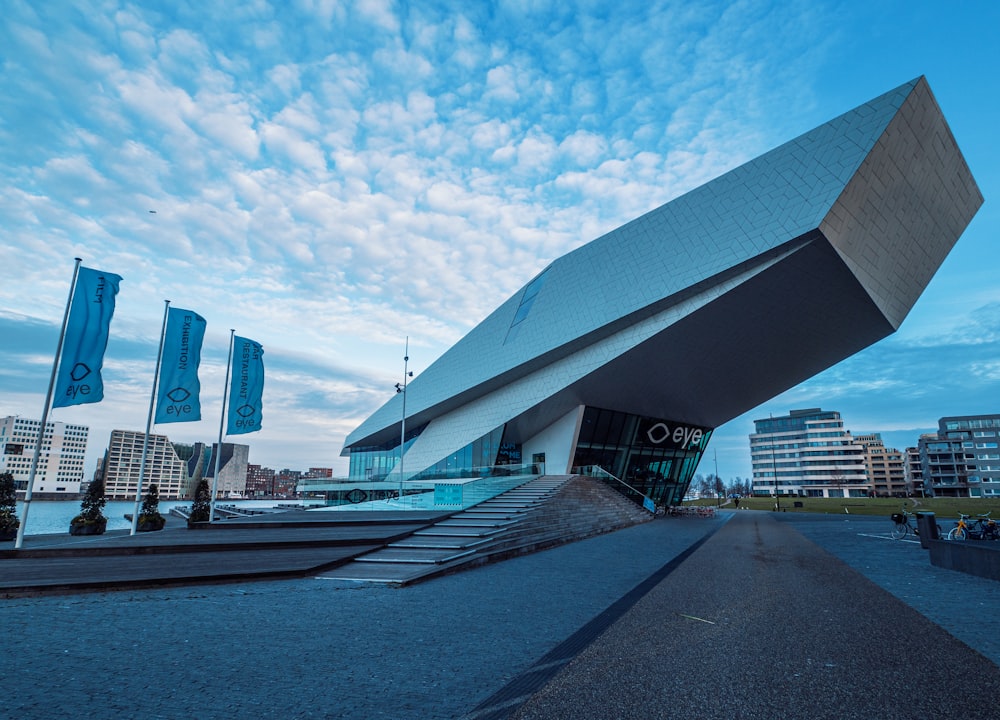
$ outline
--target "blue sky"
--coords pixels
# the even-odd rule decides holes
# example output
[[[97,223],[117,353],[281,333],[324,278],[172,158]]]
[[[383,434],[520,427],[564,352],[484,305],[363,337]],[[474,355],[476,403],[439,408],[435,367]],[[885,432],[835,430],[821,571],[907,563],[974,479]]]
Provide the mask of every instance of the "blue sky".
[[[1000,2],[794,1],[779,2],[413,2],[326,0],[155,2],[7,0],[0,24],[0,415],[40,416],[75,256],[91,267],[123,275],[104,371],[105,402],[59,409],[50,418],[90,426],[89,474],[114,428],[144,429],[164,301],[201,313],[209,323],[202,357],[203,421],[155,427],[176,441],[213,440],[217,435],[230,327],[264,345],[267,371],[262,432],[233,438],[251,444],[250,461],[276,468],[326,466],[347,472],[340,452],[345,435],[392,395],[401,376],[404,338],[410,336],[410,368],[417,374],[554,258],[913,77],[925,74],[987,201],[897,334],[719,428],[700,472],[749,477],[752,420],[808,406],[840,411],[853,432],[882,432],[888,444],[905,448],[947,415],[1000,411],[1000,261],[997,248],[999,178],[997,150]]]

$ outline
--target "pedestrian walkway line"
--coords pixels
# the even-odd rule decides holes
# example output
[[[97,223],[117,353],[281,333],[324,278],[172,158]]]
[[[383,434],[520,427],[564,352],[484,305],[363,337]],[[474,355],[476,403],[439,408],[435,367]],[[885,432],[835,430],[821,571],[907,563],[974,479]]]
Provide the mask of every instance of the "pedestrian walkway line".
[[[464,720],[502,720],[508,717],[537,691],[547,683],[565,666],[679,566],[730,520],[732,516],[725,518],[715,527],[656,571],[543,657],[528,669],[464,716]]]
[[[909,540],[901,539],[897,540],[893,538],[889,535],[884,534],[866,533],[856,533],[860,537],[868,537],[885,540],[891,540],[895,542],[903,542],[915,544],[920,544],[920,540]]]

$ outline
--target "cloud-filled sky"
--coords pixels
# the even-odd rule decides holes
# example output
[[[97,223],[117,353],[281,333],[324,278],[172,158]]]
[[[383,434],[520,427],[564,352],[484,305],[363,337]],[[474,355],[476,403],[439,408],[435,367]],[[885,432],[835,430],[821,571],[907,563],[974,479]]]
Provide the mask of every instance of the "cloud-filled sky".
[[[997,141],[1000,4],[993,2],[736,1],[504,2],[321,0],[147,1],[69,0],[41,3],[7,0],[0,24],[0,414],[40,418],[75,257],[87,266],[123,276],[104,368],[105,401],[53,411],[49,419],[89,425],[88,475],[115,428],[144,430],[165,300],[203,315],[209,324],[201,364],[203,421],[155,426],[177,442],[217,438],[230,328],[264,345],[266,370],[262,432],[231,438],[251,445],[250,462],[278,468],[330,467],[346,475],[343,437],[394,393],[408,336],[411,371],[420,372],[554,258],[903,82],[925,74],[987,201],[897,334],[719,428],[699,472],[750,477],[748,437],[755,419],[808,406],[840,411],[852,432],[882,432],[887,444],[905,448],[947,415],[1000,412],[1000,278]]]

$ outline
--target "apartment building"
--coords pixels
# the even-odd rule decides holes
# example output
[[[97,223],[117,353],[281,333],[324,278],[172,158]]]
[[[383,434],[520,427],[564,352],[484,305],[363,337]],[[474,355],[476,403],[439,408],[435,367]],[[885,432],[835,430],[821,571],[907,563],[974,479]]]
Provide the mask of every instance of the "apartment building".
[[[863,446],[865,464],[869,482],[869,490],[879,497],[906,497],[908,493],[904,453],[894,448],[886,448],[879,433],[863,435],[857,435],[854,439]]]
[[[87,426],[55,422],[46,422],[32,492],[34,497],[72,497],[78,495],[84,476],[84,464],[89,430]],[[18,494],[23,495],[27,488],[32,460],[38,441],[41,421],[28,419],[17,416],[8,416],[0,419],[0,472],[9,472],[13,476]]]
[[[791,411],[787,416],[771,417],[754,421],[756,432],[750,435],[753,494],[765,496],[836,497],[864,497],[870,492],[863,445],[846,430],[839,412],[811,408]]]

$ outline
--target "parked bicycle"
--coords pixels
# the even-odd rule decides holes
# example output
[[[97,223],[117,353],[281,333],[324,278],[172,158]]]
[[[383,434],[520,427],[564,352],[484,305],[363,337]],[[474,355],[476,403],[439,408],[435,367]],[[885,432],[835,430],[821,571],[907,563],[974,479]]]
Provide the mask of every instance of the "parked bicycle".
[[[961,513],[957,524],[948,534],[948,539],[953,540],[1000,540],[1000,529],[995,521],[990,518],[990,512],[978,515],[974,521],[970,515]]]
[[[915,523],[912,519],[915,518],[914,514],[907,511],[904,507],[899,513],[893,513],[891,516],[892,525],[891,536],[894,539],[901,539],[910,533],[918,536],[918,530]]]
[[[890,534],[893,539],[902,539],[909,533],[919,538],[919,526],[916,520],[916,514],[907,511],[904,506],[899,513],[894,513],[891,515],[892,527]],[[944,537],[943,529],[936,523],[938,537]]]

